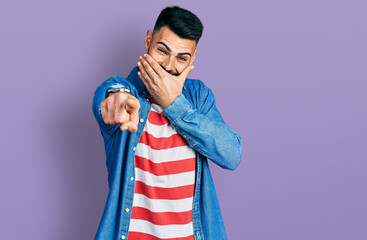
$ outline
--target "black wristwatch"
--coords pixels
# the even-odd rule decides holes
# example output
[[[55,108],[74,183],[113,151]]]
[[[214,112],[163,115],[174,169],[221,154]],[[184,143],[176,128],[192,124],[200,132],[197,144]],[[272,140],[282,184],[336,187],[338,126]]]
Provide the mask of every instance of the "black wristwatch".
[[[107,98],[110,93],[122,92],[131,93],[129,89],[126,87],[111,87],[107,89],[105,98]]]

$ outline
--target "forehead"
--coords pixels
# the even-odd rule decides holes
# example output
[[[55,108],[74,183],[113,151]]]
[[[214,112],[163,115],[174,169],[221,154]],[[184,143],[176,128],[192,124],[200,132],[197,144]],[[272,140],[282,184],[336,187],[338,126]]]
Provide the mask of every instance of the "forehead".
[[[174,52],[180,53],[181,52],[191,52],[191,53],[195,50],[196,46],[196,41],[194,40],[181,38],[166,26],[164,26],[154,34],[154,36],[152,40],[155,45],[158,42],[163,42]]]

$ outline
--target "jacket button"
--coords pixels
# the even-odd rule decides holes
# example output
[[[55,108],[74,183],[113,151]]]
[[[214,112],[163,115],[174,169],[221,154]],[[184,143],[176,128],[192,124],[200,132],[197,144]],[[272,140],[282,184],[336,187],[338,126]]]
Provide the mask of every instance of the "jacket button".
[[[126,207],[125,212],[129,212],[129,208],[127,208]]]
[[[133,181],[134,179],[134,177],[131,177],[130,180]]]
[[[124,240],[125,238],[124,234],[122,237],[121,235],[121,239]]]
[[[140,122],[143,123],[144,121],[143,117],[142,119],[141,117]]]
[[[133,150],[134,151],[137,149],[134,147]]]

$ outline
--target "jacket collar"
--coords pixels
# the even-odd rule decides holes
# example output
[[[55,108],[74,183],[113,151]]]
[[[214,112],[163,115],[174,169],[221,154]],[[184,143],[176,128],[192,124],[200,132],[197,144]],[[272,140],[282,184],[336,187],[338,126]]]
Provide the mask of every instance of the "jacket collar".
[[[132,83],[137,90],[139,94],[145,90],[147,90],[146,87],[140,78],[137,73],[138,73],[139,70],[137,66],[135,66],[132,70],[127,77],[127,80]]]
[[[134,86],[137,90],[140,95],[143,91],[147,91],[147,89],[145,85],[137,74],[139,70],[137,66],[135,66],[129,74],[126,79],[134,85]],[[185,85],[184,84],[183,89],[186,89]]]

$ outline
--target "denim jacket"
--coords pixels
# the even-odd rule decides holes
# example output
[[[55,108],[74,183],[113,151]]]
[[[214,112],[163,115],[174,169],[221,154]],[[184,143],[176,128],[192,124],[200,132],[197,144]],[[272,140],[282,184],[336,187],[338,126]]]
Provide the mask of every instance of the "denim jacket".
[[[150,111],[151,103],[145,99],[148,92],[145,86],[137,74],[139,68],[135,67],[126,79],[116,76],[109,78],[96,89],[93,101],[93,112],[98,123],[104,142],[106,154],[106,163],[108,175],[109,192],[104,210],[95,238],[97,240],[112,240],[127,239],[134,193],[135,179],[134,159],[135,149],[139,141]],[[168,107],[163,110],[163,114],[178,133],[182,135],[196,152],[196,178],[193,205],[193,232],[196,240],[221,240],[227,238],[217,197],[207,160],[209,159],[223,168],[233,170],[238,166],[241,160],[242,148],[242,139],[233,129],[226,125],[216,107],[213,93],[202,81],[187,78],[184,84],[183,91]],[[119,130],[119,125],[104,124],[101,114],[101,102],[105,99],[107,88],[117,86],[126,86],[140,102],[138,131],[134,133]]]

